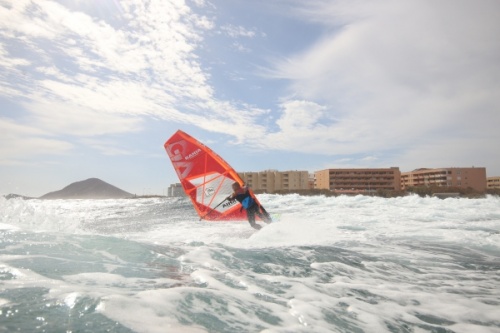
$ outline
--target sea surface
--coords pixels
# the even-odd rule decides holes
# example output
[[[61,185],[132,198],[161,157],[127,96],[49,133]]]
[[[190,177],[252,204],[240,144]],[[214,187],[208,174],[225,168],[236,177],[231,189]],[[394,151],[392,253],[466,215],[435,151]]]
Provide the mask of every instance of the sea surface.
[[[0,198],[0,332],[380,332],[452,332],[475,333],[500,332],[500,198],[491,196],[481,199],[443,199],[413,196],[387,199],[367,196],[339,197],[284,195],[258,195],[259,199],[277,220],[256,232],[247,222],[200,222],[187,198],[162,198],[115,200],[29,200]]]

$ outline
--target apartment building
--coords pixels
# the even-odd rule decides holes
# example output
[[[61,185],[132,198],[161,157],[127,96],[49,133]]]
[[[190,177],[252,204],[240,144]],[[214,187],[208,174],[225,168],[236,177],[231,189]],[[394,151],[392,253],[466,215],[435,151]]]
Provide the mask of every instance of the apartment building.
[[[500,189],[500,177],[488,177],[487,180],[487,189]]]
[[[254,191],[262,191],[270,193],[282,190],[286,191],[289,190],[306,190],[312,188],[312,183],[310,175],[307,171],[288,171],[266,170],[267,171],[255,172],[246,172],[238,173],[245,183],[251,187]]]
[[[401,173],[401,188],[405,189],[409,187],[428,186],[440,186],[447,187],[470,188],[481,192],[486,190],[486,170],[483,166],[478,168],[474,167],[466,168],[451,167],[449,168],[438,168],[434,169],[424,168],[414,170],[414,171]]]
[[[167,196],[172,197],[180,197],[185,196],[185,193],[181,183],[175,183],[173,184],[172,184],[168,187]]]
[[[393,167],[389,168],[376,168],[354,169],[327,169],[314,172],[314,188],[319,189],[327,189],[337,193],[354,194],[366,194],[373,193],[380,189],[383,190],[400,190],[400,178],[401,174],[398,167]]]

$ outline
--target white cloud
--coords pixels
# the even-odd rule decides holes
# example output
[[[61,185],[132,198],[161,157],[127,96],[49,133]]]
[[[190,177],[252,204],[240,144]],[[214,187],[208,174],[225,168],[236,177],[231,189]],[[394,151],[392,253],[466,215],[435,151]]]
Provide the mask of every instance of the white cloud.
[[[305,101],[293,100],[282,104],[283,112],[281,117],[277,122],[282,131],[292,133],[296,131],[309,131],[318,126],[322,126],[318,122],[322,116],[325,108],[315,103]]]
[[[204,31],[215,28],[213,21],[207,17],[195,14],[183,1],[168,1],[156,0],[145,2],[121,1],[119,11],[111,16],[97,17],[86,12],[92,6],[100,6],[100,3],[77,3],[72,9],[54,1],[44,0],[34,2],[21,0],[13,3],[0,3],[0,62],[6,70],[0,74],[1,93],[0,97],[21,100],[31,126],[36,126],[56,135],[92,136],[114,133],[129,133],[141,129],[141,117],[149,116],[181,123],[195,124],[211,131],[233,133],[241,140],[255,132],[244,130],[255,111],[241,103],[221,101],[215,98],[213,88],[209,83],[210,76],[203,68],[195,52],[202,42]],[[250,37],[254,33],[241,27],[232,27],[227,33]],[[198,1],[196,5],[203,6],[204,1]],[[229,124],[234,130],[226,131]],[[14,76],[22,79],[10,80]]]
[[[234,42],[233,45],[233,49],[234,49],[239,52],[243,52],[246,53],[251,52],[251,49],[245,46],[239,42]]]
[[[228,24],[229,25],[224,25],[220,27],[220,30],[225,34],[233,38],[244,37],[248,38],[252,38],[256,36],[256,34],[255,30],[251,30],[239,25],[239,26]]]
[[[461,156],[473,158],[476,147],[483,145],[492,150],[500,140],[495,124],[500,123],[500,101],[495,95],[500,89],[500,45],[497,41],[500,30],[500,24],[497,15],[500,5],[497,1],[483,1],[479,3],[456,1],[387,1],[313,1],[296,10],[295,14],[307,20],[324,25],[330,32],[317,41],[311,48],[276,64],[273,77],[290,80],[290,92],[297,98],[312,101],[321,101],[326,109],[317,112],[330,114],[336,121],[329,122],[327,131],[320,131],[321,135],[296,133],[301,138],[310,138],[309,144],[298,145],[282,127],[282,135],[289,137],[287,149],[305,151],[315,147],[329,150],[331,154],[340,154],[403,149],[411,150],[424,144],[436,152],[463,148]],[[472,144],[464,146],[455,145],[464,135]],[[285,109],[281,122],[288,117]],[[434,147],[427,142],[441,143]],[[489,140],[482,140],[488,132]],[[313,127],[315,133],[322,129]],[[296,119],[304,119],[298,114]]]
[[[39,69],[38,73],[50,76],[50,81],[42,76],[31,75],[24,84],[3,82],[9,88],[21,90],[25,93],[39,88],[50,90],[50,97],[55,101],[73,98],[79,106],[83,99],[89,108],[102,110],[103,102],[118,104],[124,99],[136,99],[143,107],[117,108],[113,105],[114,112],[148,114],[163,116],[161,109],[166,105],[171,108],[182,103],[183,99],[206,100],[212,98],[212,89],[207,83],[207,76],[202,70],[194,51],[202,37],[200,27],[207,29],[211,28],[207,18],[196,16],[183,2],[155,1],[144,3],[125,1],[121,3],[126,20],[122,19],[119,25],[94,18],[83,12],[74,11],[52,1],[40,1],[35,4],[22,0],[13,6],[0,7],[2,20],[0,38],[19,44],[19,49],[27,51],[16,58],[12,57],[16,49],[2,47],[0,54],[0,62],[9,61],[11,71],[16,70],[15,66],[32,64]],[[78,96],[65,96],[71,91],[78,92]]]
[[[66,153],[72,149],[72,144],[64,141],[52,138],[50,133],[35,127],[18,124],[9,119],[0,118],[0,140],[2,143],[0,146],[0,165],[7,165],[20,164],[24,160],[28,159],[34,156],[47,155],[60,155]]]
[[[108,134],[125,133],[123,132],[131,133],[141,129],[141,119],[137,117],[125,117],[119,114],[114,114],[105,112],[101,112],[86,108],[79,107],[71,104],[61,103],[39,103],[28,107],[33,109],[30,121],[37,126],[55,135],[65,135],[81,137],[89,137]]]
[[[131,151],[128,147],[118,146],[115,142],[107,140],[99,139],[93,139],[85,138],[80,140],[82,144],[90,147],[100,152],[101,154],[109,156],[127,155],[131,155],[137,152]]]

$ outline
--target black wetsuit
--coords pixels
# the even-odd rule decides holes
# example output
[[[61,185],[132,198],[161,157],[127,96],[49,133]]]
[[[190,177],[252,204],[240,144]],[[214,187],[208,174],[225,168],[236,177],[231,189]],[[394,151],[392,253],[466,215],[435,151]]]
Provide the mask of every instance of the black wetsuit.
[[[247,189],[244,193],[240,193],[235,195],[234,197],[238,202],[242,203],[242,209],[244,208],[243,201],[249,197],[250,197],[253,203],[245,209],[247,213],[247,217],[250,224],[253,228],[257,229],[261,229],[261,226],[255,222],[255,215],[259,216],[264,222],[268,223],[272,222],[271,218],[267,212],[261,212],[261,207],[257,203],[251,196]]]

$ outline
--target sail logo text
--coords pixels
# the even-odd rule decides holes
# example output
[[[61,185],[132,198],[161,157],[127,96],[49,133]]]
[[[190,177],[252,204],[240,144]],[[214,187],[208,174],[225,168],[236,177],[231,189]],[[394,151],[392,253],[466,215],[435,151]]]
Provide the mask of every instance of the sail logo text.
[[[184,157],[185,160],[188,160],[196,156],[202,151],[201,149],[197,149],[197,150]]]
[[[229,200],[225,203],[223,204],[222,208],[226,208],[232,206],[236,203],[237,203],[237,201],[233,199],[234,200]]]

